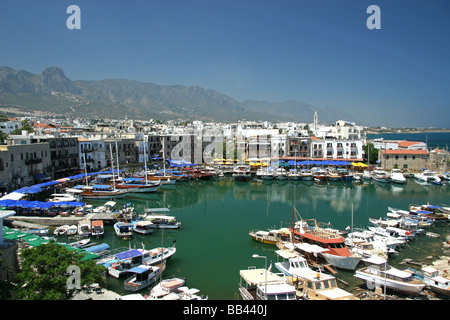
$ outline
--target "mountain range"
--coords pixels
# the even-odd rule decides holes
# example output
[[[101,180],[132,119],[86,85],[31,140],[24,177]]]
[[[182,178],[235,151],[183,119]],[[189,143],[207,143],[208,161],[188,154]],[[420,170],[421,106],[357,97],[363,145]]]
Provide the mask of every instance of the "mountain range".
[[[40,74],[35,74],[22,70],[18,71],[8,67],[0,67],[0,107],[29,112],[34,112],[38,111],[66,117],[72,117],[122,119],[149,119],[168,120],[172,119],[197,120],[223,122],[232,122],[244,119],[258,121],[294,121],[308,123],[313,121],[314,112],[317,111],[321,123],[333,123],[338,119],[353,120],[351,116],[335,108],[321,108],[302,102],[291,100],[280,102],[274,102],[247,100],[240,102],[215,90],[205,89],[199,86],[163,85],[120,79],[112,79],[93,81],[80,80],[74,81],[67,78],[62,68],[58,67],[48,67]]]

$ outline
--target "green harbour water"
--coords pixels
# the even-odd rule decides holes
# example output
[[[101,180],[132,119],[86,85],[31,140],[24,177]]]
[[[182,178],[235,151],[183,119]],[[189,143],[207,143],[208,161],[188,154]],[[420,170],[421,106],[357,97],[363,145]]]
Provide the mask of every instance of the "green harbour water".
[[[141,248],[143,243],[148,250],[162,245],[169,246],[176,240],[177,253],[168,261],[163,278],[175,276],[186,278],[186,286],[200,290],[200,294],[207,295],[210,300],[232,300],[240,298],[238,292],[239,270],[254,266],[260,268],[264,267],[264,259],[254,259],[251,255],[256,254],[267,257],[267,265],[277,262],[276,246],[257,242],[247,234],[250,229],[265,229],[286,227],[292,224],[294,206],[304,219],[313,218],[342,230],[351,225],[353,208],[353,226],[365,228],[370,225],[368,217],[384,217],[388,211],[388,207],[407,209],[410,204],[450,204],[448,185],[421,185],[409,178],[406,185],[381,184],[374,182],[344,184],[340,182],[332,183],[277,181],[266,182],[254,179],[247,182],[234,181],[232,177],[226,177],[205,181],[198,180],[179,182],[156,193],[137,197],[115,200],[120,206],[129,203],[133,204],[137,213],[142,213],[145,208],[154,208],[165,207],[170,209],[170,215],[174,215],[183,227],[178,230],[156,230],[152,235],[141,235],[135,234],[131,240],[122,240],[115,235],[112,226],[106,226],[105,238],[94,240],[99,243],[108,243],[111,248]],[[408,258],[421,262],[432,262],[427,257],[432,256],[435,260],[443,251],[443,242],[448,231],[448,222],[432,225],[428,230],[440,234],[441,238],[431,238],[423,234],[410,241],[407,246],[389,259],[390,263],[395,266],[404,259]],[[342,287],[347,290],[363,282],[353,277],[353,272],[338,270],[338,277],[350,285]],[[108,276],[108,288],[121,294],[129,294],[123,288],[123,279],[116,279]],[[95,205],[103,205],[103,201],[89,202]],[[144,295],[151,289],[144,289],[140,293]],[[272,272],[277,269],[273,265]]]

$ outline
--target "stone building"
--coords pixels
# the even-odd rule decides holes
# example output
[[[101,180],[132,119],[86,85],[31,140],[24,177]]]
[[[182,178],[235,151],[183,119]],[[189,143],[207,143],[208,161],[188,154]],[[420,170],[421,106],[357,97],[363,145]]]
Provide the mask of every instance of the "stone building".
[[[380,167],[388,171],[394,168],[401,169],[405,171],[418,171],[424,169],[428,169],[428,162],[429,154],[428,150],[395,149],[397,150],[380,150],[379,153]]]

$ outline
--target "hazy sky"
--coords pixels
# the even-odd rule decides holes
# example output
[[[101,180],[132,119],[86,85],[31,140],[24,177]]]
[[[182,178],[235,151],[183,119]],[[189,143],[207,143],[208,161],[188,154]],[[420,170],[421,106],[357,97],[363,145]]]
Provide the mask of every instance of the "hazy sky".
[[[49,66],[60,66],[71,80],[95,80],[118,78],[163,84],[197,85],[216,90],[240,101],[247,99],[272,101],[299,100],[322,108],[335,107],[352,115],[362,124],[389,126],[450,127],[450,0],[370,0],[157,0],[109,1],[91,0],[42,0],[36,1],[0,0],[0,65],[37,73]],[[71,14],[66,13],[68,5],[78,5],[81,11],[81,29],[68,30],[66,23]],[[370,5],[377,5],[381,11],[381,29],[367,29],[366,22],[371,15],[365,12]]]

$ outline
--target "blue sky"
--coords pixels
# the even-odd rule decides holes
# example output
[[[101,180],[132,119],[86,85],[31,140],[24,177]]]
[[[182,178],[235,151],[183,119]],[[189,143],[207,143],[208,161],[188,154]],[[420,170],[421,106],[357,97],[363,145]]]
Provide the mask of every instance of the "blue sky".
[[[197,85],[223,93],[239,101],[247,99],[272,101],[299,100],[322,108],[334,107],[349,113],[361,124],[389,126],[449,127],[450,109],[450,0],[400,0],[390,1],[369,0],[157,0],[110,1],[90,0],[42,0],[38,1],[0,0],[0,65],[37,73],[49,66],[60,66],[71,80],[95,80],[118,78],[171,85]],[[70,30],[66,27],[67,7],[74,4],[81,8],[81,30]],[[373,4],[381,8],[381,30],[370,30],[366,27],[367,7]]]

